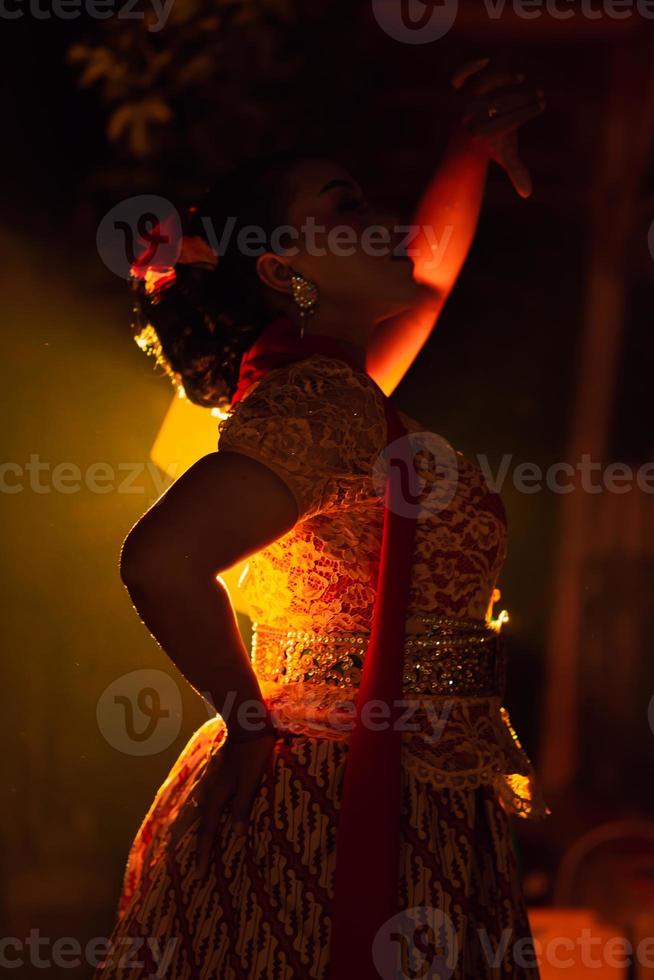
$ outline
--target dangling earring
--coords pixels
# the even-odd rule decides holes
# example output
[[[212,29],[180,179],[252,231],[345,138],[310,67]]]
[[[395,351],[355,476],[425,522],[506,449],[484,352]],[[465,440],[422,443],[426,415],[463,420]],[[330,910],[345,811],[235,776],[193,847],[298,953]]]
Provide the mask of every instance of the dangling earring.
[[[304,337],[306,322],[310,315],[314,313],[318,305],[318,293],[317,286],[312,282],[303,277],[301,274],[293,273],[291,279],[291,285],[294,300],[300,311],[300,338]]]

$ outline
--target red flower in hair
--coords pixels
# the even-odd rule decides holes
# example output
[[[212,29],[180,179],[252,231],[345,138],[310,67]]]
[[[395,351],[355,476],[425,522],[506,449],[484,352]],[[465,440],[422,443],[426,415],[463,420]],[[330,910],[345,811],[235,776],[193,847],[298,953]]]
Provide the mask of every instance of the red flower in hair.
[[[163,227],[158,225],[147,247],[131,266],[130,271],[131,278],[143,281],[147,295],[155,295],[174,283],[176,276],[175,265],[184,264],[210,270],[215,269],[218,263],[218,253],[200,236],[184,236],[176,242],[170,237],[162,237]],[[155,260],[157,251],[166,253],[159,261]],[[167,247],[163,250],[159,246],[162,241]],[[169,261],[173,259],[174,265]]]

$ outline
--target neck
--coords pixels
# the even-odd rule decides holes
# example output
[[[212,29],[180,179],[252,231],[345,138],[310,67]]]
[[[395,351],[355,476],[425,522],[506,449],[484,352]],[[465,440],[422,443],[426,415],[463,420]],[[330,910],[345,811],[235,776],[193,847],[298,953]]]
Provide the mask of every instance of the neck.
[[[319,309],[314,313],[309,315],[305,322],[305,335],[328,337],[339,343],[348,354],[352,360],[365,370],[365,368],[370,329],[358,321],[345,321],[342,316],[331,319],[323,310]]]

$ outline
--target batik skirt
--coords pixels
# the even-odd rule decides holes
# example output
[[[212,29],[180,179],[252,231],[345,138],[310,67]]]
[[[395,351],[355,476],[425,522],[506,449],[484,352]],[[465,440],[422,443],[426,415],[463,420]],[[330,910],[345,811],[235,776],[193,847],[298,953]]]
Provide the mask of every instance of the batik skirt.
[[[293,734],[278,738],[259,785],[245,839],[233,831],[229,805],[219,818],[210,869],[202,878],[196,868],[196,822],[172,843],[170,829],[223,735],[212,720],[201,727],[184,749],[158,793],[132,845],[119,903],[118,917],[104,963],[96,973],[97,980],[138,980],[163,977],[179,980],[326,980],[329,974],[330,921],[340,797],[347,757],[347,741]],[[402,838],[398,916],[381,928],[371,954],[380,976],[483,980],[537,980],[530,930],[512,843],[509,818],[490,784],[471,789],[433,788],[408,769],[403,770]]]

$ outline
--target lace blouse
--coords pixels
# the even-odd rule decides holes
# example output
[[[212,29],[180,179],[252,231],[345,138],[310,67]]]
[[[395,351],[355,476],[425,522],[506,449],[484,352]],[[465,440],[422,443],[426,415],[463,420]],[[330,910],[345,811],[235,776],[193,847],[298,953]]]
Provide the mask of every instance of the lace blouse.
[[[275,472],[291,490],[297,505],[298,521],[290,531],[251,558],[240,583],[257,625],[273,631],[326,638],[335,635],[365,635],[371,628],[383,524],[383,468],[380,464],[387,437],[382,393],[368,375],[335,358],[318,354],[270,372],[252,387],[219,427],[219,451],[240,452],[258,460]],[[482,621],[489,619],[493,593],[507,550],[507,521],[501,498],[489,489],[480,467],[407,415],[399,413],[414,443],[413,458],[419,481],[416,540],[408,610],[409,622],[423,614]],[[417,731],[403,733],[403,759],[420,777],[435,786],[470,787],[492,782],[507,811],[525,816],[542,816],[548,812],[535,783],[532,765],[521,746],[499,697],[453,697],[449,695],[416,698]],[[286,681],[269,661],[259,680],[265,700],[275,710],[276,722],[294,732],[338,738],[347,737],[332,719],[356,697],[356,671],[337,684],[319,658],[310,682]],[[433,726],[434,708],[439,718],[438,737],[425,738],[425,727]]]

